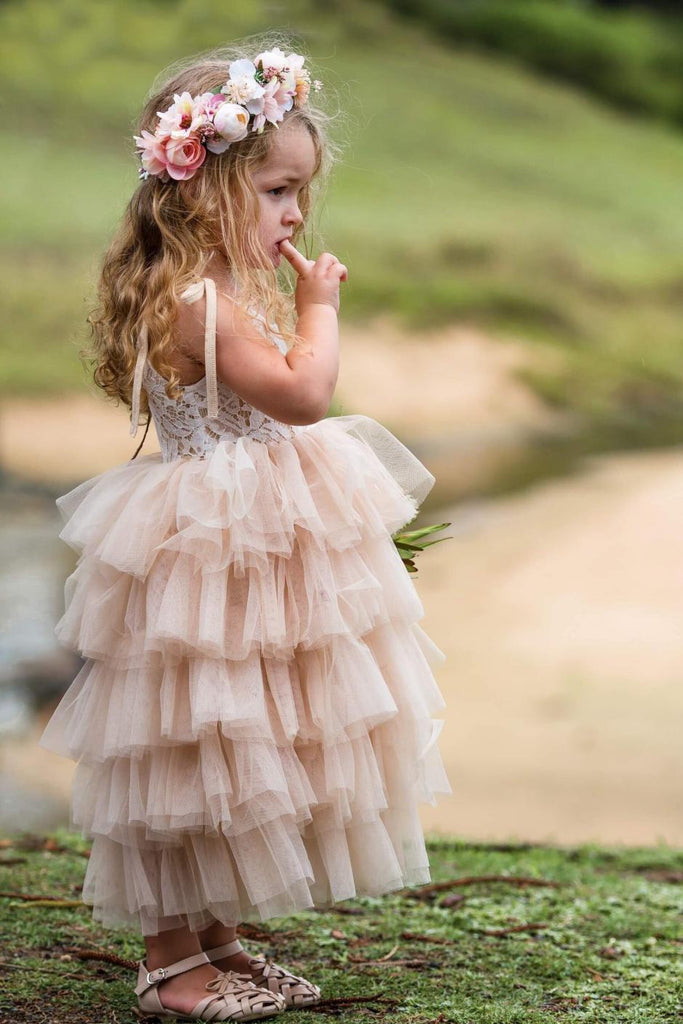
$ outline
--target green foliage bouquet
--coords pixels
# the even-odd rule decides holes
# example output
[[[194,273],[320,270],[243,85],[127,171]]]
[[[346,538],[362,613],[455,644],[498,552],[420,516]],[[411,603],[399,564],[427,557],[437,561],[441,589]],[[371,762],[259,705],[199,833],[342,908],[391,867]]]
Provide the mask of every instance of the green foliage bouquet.
[[[407,531],[400,531],[393,534],[392,538],[408,572],[413,573],[418,572],[414,561],[415,557],[427,547],[444,540],[450,539],[449,536],[428,540],[422,539],[450,526],[450,521],[445,523],[435,524],[418,529]]]

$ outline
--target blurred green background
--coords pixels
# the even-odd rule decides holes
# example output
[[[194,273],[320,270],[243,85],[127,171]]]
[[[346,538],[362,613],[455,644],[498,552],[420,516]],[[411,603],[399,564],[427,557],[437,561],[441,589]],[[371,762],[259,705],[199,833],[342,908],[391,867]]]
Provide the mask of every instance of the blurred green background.
[[[98,262],[138,177],[131,125],[153,78],[170,60],[270,27],[294,33],[313,55],[314,69],[343,109],[338,128],[347,144],[321,211],[321,238],[352,269],[342,308],[346,322],[362,322],[377,312],[391,312],[412,332],[446,323],[474,323],[492,332],[508,332],[556,355],[522,372],[543,399],[574,411],[594,443],[657,443],[678,438],[683,421],[683,366],[680,341],[683,304],[683,28],[673,5],[648,4],[648,10],[567,0],[349,0],[342,2],[234,0],[228,5],[196,0],[99,0],[11,0],[0,5],[0,76],[2,80],[4,179],[0,252],[3,291],[0,393],[10,395],[82,390],[89,385],[76,353],[86,339]]]

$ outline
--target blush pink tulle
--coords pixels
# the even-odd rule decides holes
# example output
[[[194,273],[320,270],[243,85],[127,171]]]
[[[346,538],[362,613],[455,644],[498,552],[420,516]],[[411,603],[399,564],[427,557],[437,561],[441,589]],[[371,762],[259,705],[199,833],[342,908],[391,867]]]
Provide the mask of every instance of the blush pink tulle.
[[[209,456],[163,462],[158,453],[124,464],[82,484],[57,502],[66,522],[61,535],[81,556],[66,586],[66,610],[56,630],[61,643],[82,653],[86,661],[46,726],[39,744],[76,761],[70,826],[93,840],[82,895],[97,920],[110,927],[136,927],[146,936],[187,922],[194,931],[218,920],[227,925],[276,916],[365,894],[376,895],[429,880],[429,865],[416,804],[451,791],[436,743],[443,722],[431,717],[445,705],[430,669],[445,657],[417,624],[424,610],[390,535],[414,518],[418,504],[368,441],[352,433],[363,417],[326,418],[272,445],[247,437],[222,439]]]

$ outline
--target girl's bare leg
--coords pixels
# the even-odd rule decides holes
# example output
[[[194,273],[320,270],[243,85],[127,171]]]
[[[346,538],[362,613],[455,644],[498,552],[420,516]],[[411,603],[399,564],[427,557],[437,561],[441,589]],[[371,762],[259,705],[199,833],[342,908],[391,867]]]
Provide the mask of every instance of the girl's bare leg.
[[[203,964],[159,983],[157,987],[158,994],[163,1006],[184,1013],[189,1014],[199,1001],[211,993],[205,989],[205,984],[219,974],[219,968],[210,964]],[[185,926],[161,931],[155,936],[145,936],[146,957],[145,962],[149,971],[166,966],[202,951],[197,934]]]
[[[237,937],[236,928],[224,926],[221,922],[216,921],[211,925],[197,933],[202,950],[207,950],[231,942]],[[255,974],[249,967],[250,955],[246,950],[226,957],[213,961],[214,966],[222,971],[232,970],[244,974]]]

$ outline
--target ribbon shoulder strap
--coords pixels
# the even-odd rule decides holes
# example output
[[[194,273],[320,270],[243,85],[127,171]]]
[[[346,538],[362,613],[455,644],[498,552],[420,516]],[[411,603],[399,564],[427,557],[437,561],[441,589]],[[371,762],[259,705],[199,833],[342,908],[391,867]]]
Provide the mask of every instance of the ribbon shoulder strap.
[[[204,354],[207,400],[207,413],[209,418],[217,418],[218,412],[216,353],[217,299],[216,286],[214,280],[210,278],[202,278],[202,280],[191,285],[182,293],[181,299],[189,303],[195,302],[206,294],[206,308],[204,346]]]
[[[131,399],[131,417],[130,434],[134,438],[137,434],[140,409],[140,403],[143,375],[148,353],[148,329],[147,324],[143,323],[138,334],[136,362],[135,366]]]

